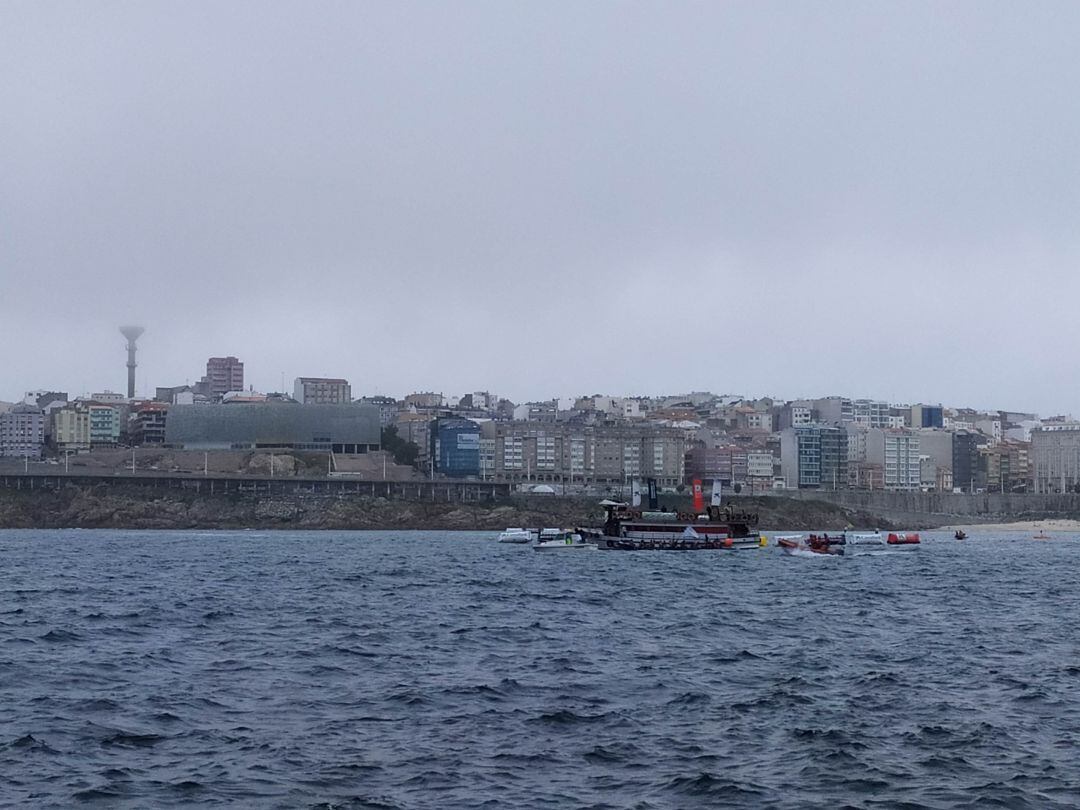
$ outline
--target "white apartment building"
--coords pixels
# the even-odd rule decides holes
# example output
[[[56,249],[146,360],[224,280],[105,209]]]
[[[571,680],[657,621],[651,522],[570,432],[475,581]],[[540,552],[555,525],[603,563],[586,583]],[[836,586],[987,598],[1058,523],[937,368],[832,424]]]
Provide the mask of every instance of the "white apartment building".
[[[884,489],[896,491],[920,491],[922,482],[922,468],[919,445],[919,435],[913,431],[894,429],[870,429],[866,434],[866,456],[869,463],[880,465],[883,472]]]
[[[1080,483],[1080,421],[1042,425],[1031,430],[1031,445],[1029,467],[1035,493],[1059,493],[1075,491]]]

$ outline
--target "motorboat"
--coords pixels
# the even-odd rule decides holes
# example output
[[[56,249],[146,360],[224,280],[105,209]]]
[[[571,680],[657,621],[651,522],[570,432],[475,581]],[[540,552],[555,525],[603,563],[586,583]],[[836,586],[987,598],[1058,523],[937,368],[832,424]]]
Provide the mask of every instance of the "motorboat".
[[[889,551],[917,549],[920,543],[919,535],[912,533],[891,533],[887,535],[876,532],[830,534],[826,533],[805,535],[782,535],[776,537],[776,544],[786,554],[806,553],[825,554],[839,556],[849,556]]]
[[[521,544],[529,544],[537,541],[538,537],[536,532],[525,528],[515,527],[506,529],[498,536],[498,542],[502,543]]]
[[[866,533],[852,533],[844,535],[844,542],[846,553],[850,554],[867,553],[884,550],[887,545],[887,539],[878,531]]]
[[[954,534],[954,538],[957,540],[963,540],[967,539],[967,534],[962,530],[957,530]]]
[[[571,531],[544,529],[540,534],[538,541],[533,545],[533,549],[537,551],[589,550],[597,550],[597,543],[586,542],[579,533]]]
[[[833,536],[812,534],[807,537],[800,535],[784,535],[776,537],[776,545],[781,548],[783,553],[791,555],[812,553],[825,555],[844,556],[845,552],[845,539],[843,535]]]

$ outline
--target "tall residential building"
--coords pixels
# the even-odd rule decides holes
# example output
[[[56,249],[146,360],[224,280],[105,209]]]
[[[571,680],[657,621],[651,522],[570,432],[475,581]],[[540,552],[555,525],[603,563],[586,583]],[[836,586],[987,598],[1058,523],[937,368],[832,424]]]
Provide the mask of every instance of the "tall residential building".
[[[848,434],[846,428],[833,425],[812,424],[798,427],[788,428],[781,433],[781,461],[783,475],[787,486],[791,488],[837,489],[846,487],[848,482]]]
[[[52,416],[52,440],[58,450],[76,452],[90,449],[90,428],[89,413],[84,409],[70,406],[54,410]]]
[[[982,462],[986,469],[986,487],[988,492],[1023,492],[1028,490],[1030,469],[1029,458],[1030,445],[1022,442],[1004,441],[981,447]]]
[[[157,445],[164,444],[166,436],[166,429],[169,406],[159,402],[148,401],[135,406],[130,414],[129,433],[132,444],[137,445]]]
[[[1080,422],[1063,422],[1044,425],[1031,429],[1031,441],[1029,463],[1035,493],[1053,493],[1076,492],[1080,486]]]
[[[244,364],[232,355],[227,357],[212,357],[208,359],[206,374],[204,381],[207,387],[207,393],[218,398],[230,391],[242,391],[244,387]]]
[[[350,384],[346,379],[334,378],[297,377],[294,382],[294,399],[301,404],[348,404],[352,401]]]
[[[517,422],[487,422],[482,425],[482,438],[495,442],[486,450],[493,458],[493,469],[489,476],[495,480],[517,482],[557,482],[609,485],[622,485],[634,478],[655,478],[660,486],[673,487],[682,483],[685,475],[685,439],[682,431],[646,426],[600,426],[566,423]]]
[[[45,438],[45,416],[42,410],[32,405],[21,404],[0,415],[0,457],[23,457],[37,459],[41,457]]]
[[[919,449],[922,472],[922,484],[924,488],[939,491],[951,491],[954,485],[952,472],[953,468],[953,452],[954,438],[952,432],[937,428],[919,430]]]
[[[982,464],[979,449],[987,440],[980,434],[972,431],[963,430],[953,433],[953,485],[967,493],[975,492],[985,487],[985,470]]]
[[[883,473],[882,482],[884,489],[896,491],[919,491],[922,483],[922,473],[920,455],[919,434],[905,429],[870,429],[866,435],[866,459],[868,463],[880,466]]]
[[[86,406],[89,422],[89,440],[92,447],[115,447],[119,443],[121,431],[121,417],[120,412],[115,406],[94,402]]]

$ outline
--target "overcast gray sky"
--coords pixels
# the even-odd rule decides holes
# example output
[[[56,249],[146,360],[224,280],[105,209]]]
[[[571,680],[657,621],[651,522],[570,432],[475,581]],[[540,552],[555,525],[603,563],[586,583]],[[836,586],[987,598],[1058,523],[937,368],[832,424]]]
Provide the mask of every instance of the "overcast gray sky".
[[[832,394],[1058,412],[1080,410],[1080,386],[1073,363],[1080,337],[1080,162],[1080,62],[1076,48],[1080,3],[457,2],[429,3],[6,2],[0,11],[0,399],[15,400],[27,389],[124,390],[125,357],[119,323],[142,323],[138,390],[197,380],[209,355],[237,354],[256,389],[275,390],[298,375],[346,376],[356,394],[491,390],[518,400],[587,392],[630,394],[701,389],[789,397]]]

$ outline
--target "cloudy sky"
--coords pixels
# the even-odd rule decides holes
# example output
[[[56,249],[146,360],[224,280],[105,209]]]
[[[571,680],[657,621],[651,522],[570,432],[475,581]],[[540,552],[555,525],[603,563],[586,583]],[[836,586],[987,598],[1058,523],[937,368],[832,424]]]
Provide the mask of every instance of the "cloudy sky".
[[[299,374],[346,376],[358,394],[491,390],[518,400],[596,391],[623,394],[700,390],[794,397],[840,393],[893,400],[1080,413],[1080,384],[1073,362],[1080,339],[1080,112],[1079,5],[1074,3],[452,2],[6,2],[0,8],[0,400],[31,389],[124,390],[123,322],[141,323],[139,391],[197,380],[211,355],[237,354],[257,390],[276,390]]]

